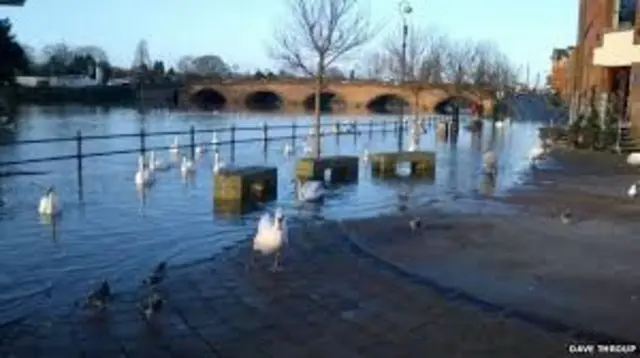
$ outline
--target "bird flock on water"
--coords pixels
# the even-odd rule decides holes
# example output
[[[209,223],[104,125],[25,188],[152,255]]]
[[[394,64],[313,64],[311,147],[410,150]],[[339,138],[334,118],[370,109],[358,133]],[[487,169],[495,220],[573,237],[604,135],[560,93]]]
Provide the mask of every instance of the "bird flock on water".
[[[280,271],[283,252],[288,243],[288,235],[287,220],[281,208],[277,208],[273,214],[266,212],[260,218],[252,242],[251,253],[248,268],[252,267],[257,256],[273,256],[271,271]],[[147,187],[155,183],[155,173],[171,170],[175,161],[180,163],[180,174],[187,176],[196,172],[196,161],[181,154],[177,136],[168,150],[174,161],[164,160],[156,155],[155,151],[151,151],[148,156],[139,156],[137,170],[134,177],[136,186]],[[157,287],[166,276],[167,266],[165,261],[157,266],[149,277],[142,283],[150,289],[148,293],[139,305],[140,312],[146,319],[150,319],[163,308],[166,299]],[[324,181],[314,180],[303,182],[295,178],[294,183],[297,200],[301,202],[318,203],[324,200],[328,191]],[[86,306],[102,311],[113,297],[110,285],[104,280],[99,287],[87,296]],[[49,187],[39,203],[38,212],[44,216],[58,216],[61,211],[60,201],[53,187]],[[493,150],[484,152],[482,160],[483,174],[495,178],[499,171],[499,158]],[[529,162],[533,168],[547,155],[552,143],[548,140],[538,142],[529,152]],[[229,166],[222,161],[218,147],[219,142],[214,132],[211,142],[211,148],[213,152],[213,172],[217,173]],[[414,216],[408,223],[411,232],[415,233],[423,227],[421,219]],[[346,123],[346,125],[333,127],[334,133],[343,131],[349,133],[356,130],[355,124]],[[629,188],[628,195],[635,198],[640,191],[640,180]],[[573,216],[568,209],[561,213],[561,221],[568,224]],[[640,152],[628,158],[629,164],[640,165]],[[296,150],[292,145],[286,144],[283,151],[284,155],[293,155]],[[208,150],[205,146],[198,146],[195,151],[199,157]],[[308,155],[311,151],[311,143],[305,143],[301,149]],[[365,162],[369,161],[369,149],[365,149],[361,159]],[[397,195],[406,202],[410,197],[406,192]],[[308,138],[310,142],[316,132],[312,132]]]

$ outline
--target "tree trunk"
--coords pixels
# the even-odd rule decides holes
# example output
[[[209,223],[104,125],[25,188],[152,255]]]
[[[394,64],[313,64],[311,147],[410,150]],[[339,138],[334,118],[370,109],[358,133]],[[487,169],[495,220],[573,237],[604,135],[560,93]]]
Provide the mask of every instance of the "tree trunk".
[[[416,124],[419,119],[420,115],[420,106],[419,99],[420,89],[415,89],[414,92],[414,117]]]
[[[314,107],[315,127],[315,155],[318,159],[321,155],[321,136],[320,132],[321,124],[321,99],[323,83],[324,75],[324,57],[320,56],[317,67],[315,89],[315,103]]]

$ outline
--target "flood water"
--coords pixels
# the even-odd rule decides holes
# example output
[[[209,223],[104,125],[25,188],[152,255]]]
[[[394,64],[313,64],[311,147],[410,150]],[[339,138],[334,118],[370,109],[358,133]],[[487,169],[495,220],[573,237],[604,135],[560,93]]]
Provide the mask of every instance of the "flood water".
[[[260,212],[234,216],[216,214],[213,201],[212,158],[210,151],[197,161],[197,171],[193,181],[182,182],[178,169],[158,174],[156,183],[143,200],[134,186],[137,153],[88,158],[84,160],[84,200],[80,202],[77,194],[76,161],[72,160],[13,166],[2,170],[31,170],[47,172],[42,175],[0,177],[0,191],[3,201],[0,212],[0,323],[55,307],[63,307],[81,298],[102,279],[109,279],[116,292],[136,287],[158,262],[165,260],[171,265],[187,264],[216,255],[225,247],[250,238],[255,228]],[[279,177],[278,199],[267,208],[281,207],[291,220],[313,220],[363,217],[398,211],[398,190],[411,192],[409,207],[437,201],[454,206],[457,198],[500,194],[519,184],[528,173],[527,153],[537,138],[537,123],[524,117],[502,128],[495,128],[486,120],[482,134],[473,134],[462,128],[456,144],[437,140],[434,125],[420,139],[420,149],[437,152],[436,181],[392,180],[372,179],[369,166],[361,163],[359,182],[333,188],[324,204],[309,207],[296,202],[292,182],[296,158],[283,156],[283,146],[291,140],[269,142],[266,153],[262,142],[238,144],[235,150],[235,165],[269,165],[278,167]],[[240,126],[257,126],[264,122],[271,124],[311,124],[311,117],[245,113],[214,114],[153,111],[142,115],[131,109],[100,109],[81,107],[32,107],[22,110],[16,128],[2,130],[0,141],[11,144],[21,140],[57,137],[73,137],[78,129],[85,135],[136,133],[143,127],[148,131],[186,131],[192,125],[199,129],[227,128],[233,123]],[[362,135],[327,136],[323,138],[323,154],[361,154],[366,147],[371,153],[397,150],[397,135],[392,132],[371,134],[364,129]],[[0,162],[75,153],[75,142],[0,146]],[[55,226],[42,222],[36,211],[39,198],[49,185],[54,185],[62,201],[63,213]],[[138,148],[139,138],[130,137],[104,140],[86,141],[82,147],[85,153]],[[481,172],[482,152],[492,148],[499,156],[500,170],[495,187],[489,187]],[[326,115],[323,120],[328,123],[338,120],[389,121],[398,118],[381,116],[355,117]],[[147,138],[147,146],[169,146],[173,140],[173,136]],[[262,132],[237,132],[236,139],[261,137]],[[220,146],[222,160],[230,162],[230,147]],[[210,142],[211,134],[201,134],[197,142]],[[162,159],[169,160],[168,152],[164,150],[156,153]],[[269,135],[290,135],[288,128]],[[188,136],[182,136],[181,144],[188,144]],[[222,141],[229,139],[222,133],[218,139]]]

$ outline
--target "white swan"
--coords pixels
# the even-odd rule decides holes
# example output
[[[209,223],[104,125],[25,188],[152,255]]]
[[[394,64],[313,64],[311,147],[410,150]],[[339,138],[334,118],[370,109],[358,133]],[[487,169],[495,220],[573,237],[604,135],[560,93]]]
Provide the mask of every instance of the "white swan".
[[[301,146],[303,146],[302,150],[304,155],[308,155],[312,153],[313,151],[311,145],[309,143],[305,143]]]
[[[336,134],[340,134],[340,127],[338,123],[334,123],[332,127],[333,133],[333,134],[338,135]]]
[[[38,214],[45,216],[54,216],[60,213],[61,209],[58,197],[55,193],[54,188],[50,186],[47,190],[44,196],[40,199],[38,209]]]
[[[633,152],[635,153],[630,153],[627,158],[627,163],[631,165],[640,165],[640,152]]]
[[[300,180],[296,180],[297,188],[298,200],[304,202],[317,202],[323,200],[326,194],[326,189],[325,191],[324,184],[320,181],[308,181],[303,184]]]
[[[205,153],[206,153],[206,147],[202,145],[197,145],[195,148],[195,154],[200,156],[201,155]]]
[[[151,170],[145,167],[145,163],[144,156],[140,155],[138,159],[138,168],[135,175],[135,184],[139,186],[147,186],[152,184],[154,180],[153,173]]]
[[[272,269],[274,271],[280,268],[279,264],[280,257],[283,247],[287,244],[288,238],[286,221],[281,209],[278,208],[273,219],[269,213],[264,213],[259,222],[257,232],[253,240],[251,263],[253,263],[255,257],[254,255],[256,251],[262,255],[268,255],[275,254]]]
[[[496,128],[502,128],[506,125],[510,124],[511,119],[509,118],[511,117],[506,117],[505,119],[497,121],[495,123]]]
[[[636,198],[640,190],[640,181],[636,181],[630,186],[627,192],[627,195],[631,198]]]
[[[195,163],[191,160],[189,159],[185,156],[182,157],[181,168],[181,175],[186,176],[194,173],[196,169],[195,167]]]
[[[288,143],[284,146],[283,150],[283,154],[286,156],[290,156],[294,153],[294,149],[292,145]]]
[[[221,160],[220,159],[220,155],[218,150],[217,149],[214,153],[213,162],[213,172],[217,174],[218,173],[219,173],[221,169],[225,168],[227,166],[226,163]]]
[[[436,132],[440,134],[440,135],[444,135],[446,133],[447,129],[447,123],[444,121],[438,121],[436,127]]]
[[[151,151],[149,157],[148,166],[149,170],[154,172],[157,171],[165,171],[170,169],[170,164],[162,161],[161,159],[156,158],[155,153],[154,151]]]
[[[212,135],[211,144],[214,148],[218,146],[219,142],[219,140],[217,136],[217,132],[213,132]]]
[[[176,156],[180,154],[179,141],[177,136],[175,136],[172,145],[171,145],[169,150],[172,155],[176,155]]]
[[[365,163],[369,162],[370,156],[369,150],[365,148],[363,151],[362,157],[362,161]]]
[[[542,159],[546,152],[542,147],[540,144],[538,144],[532,148],[529,154],[529,160],[532,164],[536,164],[538,161]]]
[[[418,145],[415,140],[410,140],[410,142],[407,150],[410,152],[412,152],[417,151],[418,147]]]
[[[488,151],[484,153],[483,158],[483,166],[485,173],[491,175],[495,175],[497,172],[497,163],[498,159],[496,154],[492,151]]]

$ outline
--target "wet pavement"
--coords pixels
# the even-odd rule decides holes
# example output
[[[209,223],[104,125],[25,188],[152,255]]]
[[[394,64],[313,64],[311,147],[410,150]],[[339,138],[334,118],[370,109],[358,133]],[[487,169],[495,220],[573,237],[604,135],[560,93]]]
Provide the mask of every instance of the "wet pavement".
[[[173,268],[161,286],[167,300],[167,307],[149,322],[143,319],[136,307],[144,289],[134,293],[117,293],[106,312],[94,314],[77,309],[65,316],[12,331],[12,338],[2,342],[4,356],[27,357],[119,357],[383,357],[466,356],[512,357],[515,351],[521,357],[560,357],[566,352],[566,344],[577,341],[566,334],[545,332],[532,325],[480,310],[464,301],[444,296],[419,282],[413,281],[381,266],[378,260],[364,256],[343,237],[338,223],[308,224],[292,229],[291,246],[286,256],[283,271],[275,273],[268,271],[269,259],[247,270],[248,245],[232,249],[213,260],[189,267]]]

